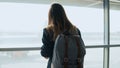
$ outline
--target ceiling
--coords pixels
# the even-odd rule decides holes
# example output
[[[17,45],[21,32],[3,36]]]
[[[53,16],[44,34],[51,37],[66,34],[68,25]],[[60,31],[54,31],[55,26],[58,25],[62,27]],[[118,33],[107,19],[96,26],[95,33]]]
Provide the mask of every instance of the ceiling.
[[[75,6],[88,7],[101,8],[103,8],[103,0],[0,0],[0,2],[9,2],[22,3],[28,3],[41,4],[51,4],[53,2],[58,2],[64,5],[70,5]],[[120,0],[110,0],[110,8],[116,10],[120,10]]]

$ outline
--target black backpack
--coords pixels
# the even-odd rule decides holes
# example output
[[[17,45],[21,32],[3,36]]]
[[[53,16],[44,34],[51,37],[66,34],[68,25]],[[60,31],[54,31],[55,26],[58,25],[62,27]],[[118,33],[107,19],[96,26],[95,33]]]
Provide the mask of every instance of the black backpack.
[[[51,68],[83,68],[83,64],[84,58],[86,52],[85,50],[85,46],[83,41],[80,35],[78,35],[78,32],[65,32],[67,33],[63,33],[57,36],[57,38],[56,38],[53,52],[53,56],[52,61]]]

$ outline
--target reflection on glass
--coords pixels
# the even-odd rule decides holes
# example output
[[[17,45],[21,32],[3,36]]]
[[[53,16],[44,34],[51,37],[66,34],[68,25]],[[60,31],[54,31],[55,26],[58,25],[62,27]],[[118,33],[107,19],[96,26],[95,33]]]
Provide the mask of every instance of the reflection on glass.
[[[120,47],[113,47],[115,48],[110,48],[110,68],[120,68]]]
[[[111,6],[110,11],[110,43],[113,44],[120,44],[120,18],[119,20],[120,16],[120,4],[119,6],[120,2],[116,1],[115,2],[114,0],[110,2],[110,8]]]
[[[42,57],[41,58],[40,51],[8,51],[6,52],[0,52],[0,68],[46,68],[47,64],[47,62],[48,60]]]
[[[85,58],[84,67],[87,68],[103,68],[103,49],[99,48],[100,49],[87,49],[86,55]]]

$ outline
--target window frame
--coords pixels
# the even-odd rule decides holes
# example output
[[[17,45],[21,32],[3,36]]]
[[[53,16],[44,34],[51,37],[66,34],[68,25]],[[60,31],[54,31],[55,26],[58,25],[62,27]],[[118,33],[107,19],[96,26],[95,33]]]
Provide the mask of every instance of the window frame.
[[[110,9],[110,5],[109,4],[110,0],[103,0],[103,4],[104,14],[104,45],[98,45],[100,46],[96,45],[89,45],[84,47],[89,48],[103,48],[104,52],[103,50],[104,54],[103,52],[103,68],[110,68],[109,65],[110,67],[109,63],[110,64],[109,60],[110,62],[110,47],[120,47],[120,44],[116,44],[114,45],[112,44],[111,46],[110,41],[110,18],[109,20],[110,16],[110,11],[109,13]],[[38,47],[22,47],[24,48],[20,47],[22,48],[0,48],[0,52],[5,51],[31,51],[36,50],[34,51],[39,50],[42,48]]]

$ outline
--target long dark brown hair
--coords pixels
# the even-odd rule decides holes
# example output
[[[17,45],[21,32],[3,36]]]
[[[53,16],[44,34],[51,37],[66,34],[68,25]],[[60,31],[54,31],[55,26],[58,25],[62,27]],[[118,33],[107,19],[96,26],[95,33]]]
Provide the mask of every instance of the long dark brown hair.
[[[74,27],[70,21],[68,19],[64,10],[63,6],[58,3],[53,3],[50,8],[48,15],[48,25],[47,29],[50,30],[52,30],[54,32],[54,36],[53,39],[55,40],[57,36],[57,35],[66,30],[70,30],[70,29],[74,28]]]

